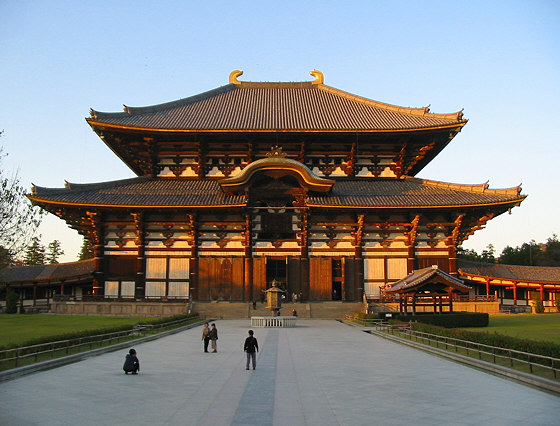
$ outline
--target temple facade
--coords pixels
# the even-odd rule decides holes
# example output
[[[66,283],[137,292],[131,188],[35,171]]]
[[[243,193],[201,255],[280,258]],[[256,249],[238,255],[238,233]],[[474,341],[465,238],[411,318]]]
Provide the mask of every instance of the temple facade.
[[[406,108],[371,100],[325,85],[320,71],[312,71],[313,82],[240,82],[241,71],[233,71],[227,85],[177,101],[146,107],[124,107],[124,112],[102,112],[91,110],[87,122],[98,136],[136,175],[129,179],[91,184],[67,183],[63,189],[34,186],[30,200],[64,220],[95,245],[93,286],[81,290],[84,296],[107,299],[153,300],[242,301],[259,300],[273,281],[288,293],[306,301],[379,299],[390,285],[413,271],[435,265],[450,276],[458,276],[456,248],[491,219],[519,205],[524,199],[520,186],[506,189],[490,189],[488,184],[467,185],[417,178],[417,174],[447,146],[467,122],[462,113],[436,114],[427,108]]]

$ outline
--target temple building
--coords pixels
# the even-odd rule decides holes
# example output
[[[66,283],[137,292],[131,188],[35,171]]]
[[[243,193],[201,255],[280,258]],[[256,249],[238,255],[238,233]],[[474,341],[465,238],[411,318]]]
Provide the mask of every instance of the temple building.
[[[407,108],[371,100],[325,85],[322,72],[312,70],[313,82],[240,82],[241,71],[233,71],[226,86],[164,104],[142,107],[124,106],[124,112],[91,111],[87,121],[95,133],[137,175],[129,179],[89,184],[66,183],[65,188],[34,187],[29,199],[66,222],[95,245],[92,285],[79,288],[80,295],[106,299],[224,301],[257,301],[274,280],[286,293],[307,301],[358,301],[379,299],[391,285],[414,271],[434,265],[452,277],[458,277],[457,247],[491,219],[519,205],[525,198],[519,186],[506,189],[490,189],[487,183],[472,185],[443,182],[416,177],[453,139],[467,123],[462,112],[436,114],[427,108]]]

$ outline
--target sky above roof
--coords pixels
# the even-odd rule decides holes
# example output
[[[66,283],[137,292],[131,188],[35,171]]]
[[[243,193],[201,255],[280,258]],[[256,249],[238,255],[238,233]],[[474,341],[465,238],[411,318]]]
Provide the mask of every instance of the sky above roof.
[[[408,107],[430,106],[431,112],[448,113],[463,109],[469,124],[417,177],[466,184],[489,182],[491,189],[522,185],[523,193],[530,195],[519,208],[492,220],[463,245],[480,251],[492,243],[499,253],[507,245],[516,246],[533,239],[540,243],[560,230],[556,219],[560,205],[557,164],[560,153],[560,122],[557,110],[560,86],[560,3],[553,1],[481,1],[461,2],[435,1],[379,1],[267,2],[247,1],[85,2],[81,1],[0,1],[0,80],[2,84],[0,107],[0,144],[9,155],[1,167],[18,171],[23,186],[63,187],[65,180],[85,184],[135,176],[92,131],[84,119],[92,108],[99,111],[122,111],[122,105],[147,106],[180,99],[227,84],[230,71],[237,69],[245,71],[240,81],[312,81],[309,71],[317,69],[324,73],[325,84],[370,99]],[[45,243],[59,238],[66,253],[64,261],[76,260],[82,238],[62,221],[50,214],[39,230]]]

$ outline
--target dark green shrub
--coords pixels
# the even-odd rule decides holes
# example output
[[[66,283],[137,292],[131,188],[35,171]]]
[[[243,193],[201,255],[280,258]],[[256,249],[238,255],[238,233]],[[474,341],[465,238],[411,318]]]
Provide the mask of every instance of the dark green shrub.
[[[560,358],[560,345],[555,343],[535,341],[502,335],[497,333],[493,333],[463,330],[459,329],[450,329],[422,323],[413,323],[413,329],[417,331],[474,342],[496,347],[515,350],[530,353],[557,358]]]
[[[10,291],[6,302],[6,313],[11,314],[17,313],[17,306],[19,301],[19,297],[18,293],[14,291]]]
[[[560,312],[560,298],[557,298],[555,302],[555,305],[558,312]]]
[[[486,327],[489,323],[489,315],[486,313],[460,312],[447,312],[439,314],[424,313],[413,315],[399,315],[396,319],[404,322],[413,321],[447,328],[470,327]]]
[[[544,305],[542,299],[541,301],[540,297],[536,300],[535,305],[535,313],[544,313],[545,311]]]

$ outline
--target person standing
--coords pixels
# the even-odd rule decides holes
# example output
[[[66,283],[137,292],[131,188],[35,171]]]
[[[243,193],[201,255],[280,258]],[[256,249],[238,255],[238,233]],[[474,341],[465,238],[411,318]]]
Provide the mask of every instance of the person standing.
[[[210,329],[208,323],[209,322],[205,322],[202,331],[202,335],[201,340],[203,340],[204,344],[204,352],[207,353],[208,351],[208,347],[210,340]]]
[[[123,367],[125,374],[128,374],[129,372],[133,374],[137,374],[140,368],[139,365],[139,361],[136,355],[136,353],[135,349],[130,349],[128,354],[126,355],[125,360]]]
[[[212,323],[210,333],[211,346],[213,350],[212,352],[215,353],[217,352],[217,348],[218,332],[216,327],[214,323]]]
[[[246,366],[246,370],[249,370],[250,361],[252,360],[253,371],[256,367],[256,352],[258,352],[258,344],[257,339],[252,335],[254,334],[253,330],[248,330],[249,335],[246,339],[244,345],[244,351],[246,352],[247,356]]]

